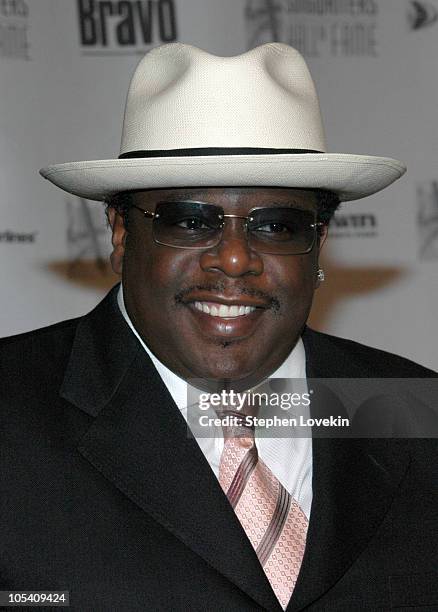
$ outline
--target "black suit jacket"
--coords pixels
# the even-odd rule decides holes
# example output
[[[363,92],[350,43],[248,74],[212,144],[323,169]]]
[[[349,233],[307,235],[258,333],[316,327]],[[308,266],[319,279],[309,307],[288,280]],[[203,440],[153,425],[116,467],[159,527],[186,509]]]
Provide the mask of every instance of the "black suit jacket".
[[[197,443],[187,435],[186,423],[149,359],[129,329],[116,305],[116,287],[89,315],[0,342],[1,387],[1,473],[0,590],[70,590],[71,609],[79,612],[161,610],[221,611],[281,610],[254,552]],[[438,474],[435,441],[425,440],[313,440],[313,498],[306,550],[297,585],[287,610],[338,611],[387,611],[393,609],[438,610],[437,497]],[[308,375],[331,377],[422,377],[434,374],[404,359],[351,342],[307,330],[304,334]]]

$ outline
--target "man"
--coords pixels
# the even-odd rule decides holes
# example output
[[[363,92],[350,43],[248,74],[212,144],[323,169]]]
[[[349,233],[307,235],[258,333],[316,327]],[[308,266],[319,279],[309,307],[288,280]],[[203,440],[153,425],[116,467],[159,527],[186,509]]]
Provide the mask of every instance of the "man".
[[[61,164],[42,170],[42,175],[69,192],[107,202],[113,242],[112,265],[123,281],[89,315],[3,341],[1,352],[3,392],[1,588],[11,590],[69,590],[73,610],[301,610],[330,611],[411,609],[438,610],[435,443],[426,440],[258,438],[247,428],[242,438],[229,436],[226,426],[218,438],[191,437],[187,431],[187,380],[248,389],[273,378],[425,378],[435,374],[403,358],[309,330],[305,325],[315,289],[324,277],[317,261],[329,220],[340,201],[352,200],[381,190],[403,174],[404,166],[393,159],[326,153],[317,97],[304,60],[292,47],[270,43],[237,57],[219,58],[188,45],[171,44],[150,51],[137,67],[128,94],[120,159]]]

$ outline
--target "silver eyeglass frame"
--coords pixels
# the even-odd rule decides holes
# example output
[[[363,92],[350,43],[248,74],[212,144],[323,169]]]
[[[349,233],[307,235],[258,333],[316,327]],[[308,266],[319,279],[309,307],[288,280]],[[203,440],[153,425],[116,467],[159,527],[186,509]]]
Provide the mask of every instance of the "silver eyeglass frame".
[[[257,210],[263,210],[270,207],[253,207],[249,212],[247,216],[243,215],[229,214],[218,214],[218,219],[235,218],[245,220],[244,227],[246,235],[247,241],[249,244],[249,234],[247,226],[247,221],[253,221],[255,217],[251,217],[251,213]],[[175,245],[159,242],[153,234],[154,243],[161,245],[179,249],[199,251],[208,250],[217,246],[221,242],[222,234],[217,243],[214,244],[207,247],[195,247]],[[311,252],[315,244],[316,236],[317,236],[316,231],[319,227],[323,227],[325,223],[316,221],[316,213],[314,214],[315,222],[309,225],[314,231],[314,235],[311,246],[307,250],[289,254],[292,255],[301,255]],[[136,209],[143,213],[146,218],[157,219],[161,216],[159,213],[146,210],[131,203],[131,207]],[[216,205],[198,201],[185,200],[180,203],[200,204],[213,206],[220,208]],[[159,201],[156,205],[171,203],[166,201]],[[222,221],[220,228],[222,231],[225,225],[225,221]],[[282,254],[278,253],[270,253],[277,255],[287,255],[286,253]],[[268,252],[260,251],[261,253],[268,254]]]

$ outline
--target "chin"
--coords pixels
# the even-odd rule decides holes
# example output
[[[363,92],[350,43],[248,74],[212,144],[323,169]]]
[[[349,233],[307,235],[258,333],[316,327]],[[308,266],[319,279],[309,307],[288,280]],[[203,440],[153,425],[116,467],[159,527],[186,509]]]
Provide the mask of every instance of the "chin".
[[[212,380],[229,381],[238,381],[250,378],[260,369],[262,369],[265,362],[254,364],[249,363],[249,359],[233,358],[231,351],[226,355],[227,348],[231,348],[232,343],[229,343],[229,347],[224,347],[225,354],[215,360],[203,360],[202,362],[195,364],[190,368],[192,372],[198,372],[194,378],[200,378]]]

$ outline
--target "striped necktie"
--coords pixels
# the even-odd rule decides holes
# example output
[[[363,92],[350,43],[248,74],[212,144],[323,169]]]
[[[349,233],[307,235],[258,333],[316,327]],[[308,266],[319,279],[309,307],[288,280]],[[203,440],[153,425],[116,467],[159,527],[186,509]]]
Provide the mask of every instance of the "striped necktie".
[[[220,461],[219,472],[219,481],[230,502],[256,553],[266,575],[283,609],[287,607],[297,579],[305,549],[308,521],[295,499],[289,494],[263,461],[259,459],[254,437],[254,430],[247,427],[232,428],[223,426],[224,446]]]

